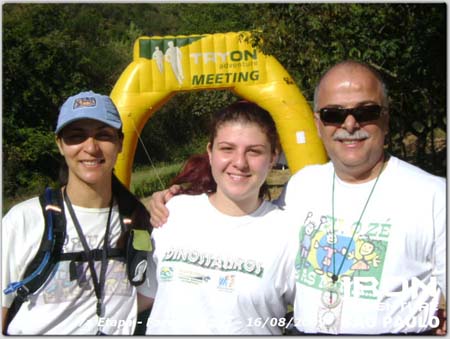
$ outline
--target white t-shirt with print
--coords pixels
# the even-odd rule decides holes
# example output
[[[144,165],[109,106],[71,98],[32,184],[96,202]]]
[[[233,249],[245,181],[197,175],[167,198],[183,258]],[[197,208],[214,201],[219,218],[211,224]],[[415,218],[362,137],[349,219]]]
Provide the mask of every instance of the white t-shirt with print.
[[[300,248],[296,258],[297,284],[294,313],[296,326],[300,331],[329,333],[362,334],[422,332],[436,326],[435,313],[441,293],[446,291],[445,273],[446,209],[445,180],[430,174],[395,157],[391,157],[376,186],[352,241],[352,235],[376,179],[362,184],[352,184],[341,181],[336,175],[334,198],[335,237],[333,239],[332,204],[333,163],[305,167],[293,176],[280,200],[284,198],[287,212],[298,216],[303,225],[300,237]],[[338,289],[340,302],[336,302],[336,295],[327,291],[333,273],[339,273]],[[332,307],[324,307],[331,302]]]
[[[151,283],[152,288],[145,293],[141,288],[139,292],[156,298],[147,325],[147,334],[281,334],[281,329],[276,325],[281,325],[287,309],[287,304],[293,302],[295,282],[294,271],[295,246],[294,227],[284,219],[284,213],[271,203],[266,201],[251,215],[236,217],[225,215],[212,206],[206,194],[196,196],[180,195],[170,200],[167,205],[170,215],[167,224],[153,231],[155,246],[154,260],[157,266],[147,272],[151,281],[157,277],[157,293],[155,283]]]
[[[125,262],[109,259],[107,268],[104,297],[105,314],[101,319],[96,314],[97,299],[87,262],[77,264],[78,279],[70,281],[69,261],[61,261],[54,272],[43,286],[23,304],[7,329],[9,334],[54,335],[78,334],[82,335],[95,334],[99,330],[107,334],[128,335],[134,333],[137,311],[136,290],[128,281]],[[14,206],[4,217],[2,223],[2,290],[10,283],[22,280],[26,268],[37,252],[44,232],[44,219],[39,199],[36,197]],[[73,206],[76,215],[90,248],[102,248],[109,208],[96,209]],[[63,252],[84,251],[66,205],[65,213],[67,224],[67,232]],[[109,236],[111,247],[116,244],[121,232],[118,206],[114,205],[112,212],[110,234]],[[13,294],[3,295],[2,307],[10,307],[14,298]],[[100,261],[96,261],[95,265],[98,278],[100,275]]]

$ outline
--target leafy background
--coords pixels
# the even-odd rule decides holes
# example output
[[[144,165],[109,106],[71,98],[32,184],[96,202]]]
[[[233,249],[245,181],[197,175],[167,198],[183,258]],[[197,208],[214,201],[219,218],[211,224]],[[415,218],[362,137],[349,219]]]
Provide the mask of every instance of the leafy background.
[[[163,3],[114,3],[6,3],[2,5],[3,71],[3,104],[2,155],[4,212],[11,203],[39,193],[47,185],[54,185],[57,179],[60,157],[54,142],[54,130],[59,108],[67,97],[83,90],[110,93],[117,79],[132,59],[132,49],[135,39],[143,35],[149,36],[210,33],[249,30],[254,32],[252,42],[265,52],[274,55],[293,77],[308,101],[312,102],[314,87],[321,74],[334,63],[349,58],[364,61],[379,69],[388,85],[391,102],[391,130],[388,149],[391,153],[438,175],[446,176],[446,102],[447,58],[446,3],[308,3]],[[232,101],[235,95],[228,91],[205,91],[178,94],[157,112],[145,127],[141,136],[153,163],[178,163],[192,153],[203,151],[210,113]],[[145,151],[140,145],[135,155],[134,170],[150,164]]]

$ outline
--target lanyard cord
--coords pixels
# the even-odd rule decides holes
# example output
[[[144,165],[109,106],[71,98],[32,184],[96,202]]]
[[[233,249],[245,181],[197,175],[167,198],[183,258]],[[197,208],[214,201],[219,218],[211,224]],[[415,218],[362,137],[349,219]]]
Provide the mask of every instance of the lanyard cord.
[[[332,195],[332,234],[333,240],[332,238],[333,260],[333,271],[332,280],[334,284],[337,281],[342,268],[345,261],[349,252],[350,247],[352,243],[357,230],[359,226],[373,192],[383,170],[384,164],[380,170],[370,192],[362,211],[357,223],[355,227],[351,238],[346,248],[347,249],[341,262],[338,270],[336,273],[335,266],[335,223],[334,204],[335,182],[336,173],[335,170],[333,174]]]
[[[97,299],[97,309],[96,309],[98,317],[102,317],[104,311],[102,307],[106,272],[108,262],[107,258],[108,244],[111,216],[112,212],[113,198],[111,199],[107,222],[105,231],[102,255],[101,262],[100,279],[98,279],[97,273],[95,269],[93,257],[86,239],[75,213],[73,207],[67,194],[67,190],[64,188],[64,199],[68,207],[68,209],[76,229],[83,247],[85,253],[87,257],[89,267],[94,285],[94,288]]]

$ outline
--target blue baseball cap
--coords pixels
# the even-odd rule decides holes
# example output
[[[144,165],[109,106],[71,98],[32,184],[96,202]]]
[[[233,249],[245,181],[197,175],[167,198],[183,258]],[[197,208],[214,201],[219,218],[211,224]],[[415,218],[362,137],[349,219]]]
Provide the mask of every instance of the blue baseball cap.
[[[93,119],[105,123],[105,124],[117,129],[121,129],[122,123],[119,113],[116,107],[109,96],[98,94],[92,91],[82,92],[68,98],[61,107],[55,132],[57,134],[67,125],[75,121],[82,119]]]

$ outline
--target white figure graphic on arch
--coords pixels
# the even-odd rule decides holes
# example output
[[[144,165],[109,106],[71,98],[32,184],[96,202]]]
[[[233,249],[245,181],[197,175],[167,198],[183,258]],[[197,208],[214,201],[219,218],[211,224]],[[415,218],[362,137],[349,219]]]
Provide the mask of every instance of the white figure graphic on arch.
[[[164,55],[162,51],[160,50],[158,46],[156,46],[154,51],[152,55],[152,57],[156,62],[158,69],[160,72],[161,74],[164,70],[164,64],[163,59],[164,61]]]
[[[179,84],[183,84],[184,77],[182,65],[181,61],[182,59],[182,53],[179,47],[174,46],[174,45],[173,41],[169,41],[168,44],[168,48],[165,53],[165,60],[170,63],[175,76]]]

